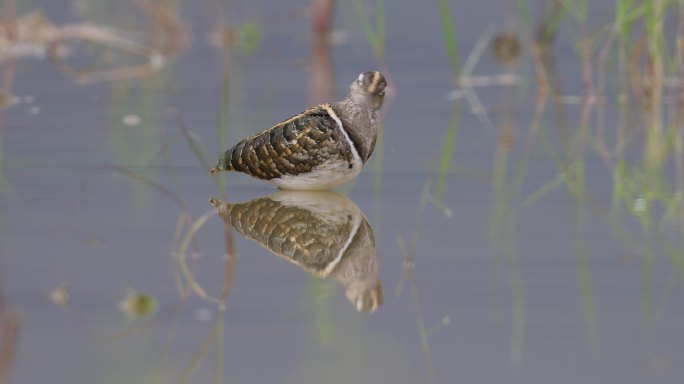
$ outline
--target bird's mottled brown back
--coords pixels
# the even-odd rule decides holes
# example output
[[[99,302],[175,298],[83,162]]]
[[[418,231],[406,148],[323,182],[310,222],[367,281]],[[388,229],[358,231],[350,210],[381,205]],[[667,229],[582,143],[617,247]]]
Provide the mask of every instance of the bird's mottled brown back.
[[[335,113],[329,105],[324,104],[305,111],[259,134],[244,139],[228,150],[221,159],[218,167],[222,170],[233,170],[246,173],[257,178],[268,180],[286,175],[294,175],[309,172],[316,166],[331,160],[352,161],[353,155],[347,141],[331,113]]]

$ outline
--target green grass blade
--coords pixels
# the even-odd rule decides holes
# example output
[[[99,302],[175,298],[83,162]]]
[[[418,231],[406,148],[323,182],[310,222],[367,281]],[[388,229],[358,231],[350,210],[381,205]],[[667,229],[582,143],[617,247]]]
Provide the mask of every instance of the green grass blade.
[[[438,178],[435,189],[435,197],[437,201],[441,201],[443,194],[446,182],[451,166],[452,157],[457,135],[461,112],[461,104],[456,102],[454,109],[454,114],[444,137],[440,161],[439,165]]]
[[[441,20],[443,34],[444,40],[449,58],[450,58],[452,70],[452,74],[455,78],[459,76],[460,68],[460,61],[457,43],[455,36],[452,18],[450,9],[449,0],[438,0]]]

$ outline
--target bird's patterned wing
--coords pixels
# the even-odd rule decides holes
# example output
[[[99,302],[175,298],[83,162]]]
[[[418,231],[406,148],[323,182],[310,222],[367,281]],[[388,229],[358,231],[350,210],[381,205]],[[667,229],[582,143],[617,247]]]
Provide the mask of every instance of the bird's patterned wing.
[[[242,140],[226,152],[220,160],[218,166],[219,170],[233,170],[243,172],[258,178],[268,180],[286,175],[294,175],[309,172],[316,166],[330,160],[351,161],[353,155],[344,137],[344,133],[339,128],[333,111],[330,105],[324,104],[303,112],[261,133]]]

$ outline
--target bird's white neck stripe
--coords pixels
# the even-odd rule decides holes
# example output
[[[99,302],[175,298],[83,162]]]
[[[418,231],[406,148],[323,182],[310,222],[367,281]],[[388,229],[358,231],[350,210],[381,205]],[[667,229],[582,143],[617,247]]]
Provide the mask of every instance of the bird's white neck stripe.
[[[357,150],[355,143],[351,139],[344,126],[342,122],[333,109],[330,104],[326,104],[322,106],[328,113],[336,122],[338,126],[343,134],[351,149],[354,160],[359,162],[363,165],[363,162]]]

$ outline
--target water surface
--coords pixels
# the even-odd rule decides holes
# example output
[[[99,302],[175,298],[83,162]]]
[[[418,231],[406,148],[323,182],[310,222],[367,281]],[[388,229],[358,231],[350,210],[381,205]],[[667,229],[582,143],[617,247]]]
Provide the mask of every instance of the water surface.
[[[517,85],[474,88],[488,115],[478,116],[466,98],[450,99],[454,86],[436,4],[385,3],[386,42],[384,62],[378,62],[363,32],[359,14],[352,6],[339,1],[334,16],[335,44],[315,54],[308,3],[263,1],[229,6],[183,2],[174,10],[192,35],[188,46],[160,71],[132,79],[78,84],[49,61],[29,58],[3,62],[4,89],[20,101],[1,112],[0,141],[0,237],[3,343],[9,346],[0,366],[17,383],[131,382],[440,383],[466,382],[573,383],[581,382],[678,383],[684,375],[680,360],[684,353],[682,283],[680,158],[670,146],[663,162],[648,167],[647,132],[654,118],[638,104],[618,104],[615,77],[606,104],[582,104],[581,65],[569,33],[559,35],[554,51],[559,89],[538,98],[529,51],[517,67],[502,67],[485,51],[473,75],[488,76],[505,73],[517,75]],[[212,180],[170,108],[176,110],[210,162],[228,145],[321,101],[341,98],[359,72],[379,67],[387,71],[393,90],[384,110],[384,137],[372,160],[353,184],[340,189],[324,215],[341,234],[363,225],[372,235],[377,278],[382,285],[382,299],[359,312],[338,278],[273,253],[245,232],[228,227],[208,201],[211,195],[236,204],[263,199],[277,190],[244,175],[230,174]],[[465,56],[489,25],[500,33],[511,13],[500,1],[451,4],[456,37]],[[150,35],[141,12],[132,5],[113,13],[110,3],[88,5],[79,18],[71,14],[71,1],[32,2],[57,24],[89,20]],[[251,39],[221,51],[207,41],[220,25],[238,29],[238,39]],[[613,11],[593,5],[589,24],[609,23]],[[70,299],[58,306],[48,295],[65,282]],[[675,126],[673,104],[663,103],[664,128]],[[75,65],[102,65],[78,55],[69,61]],[[289,224],[311,233],[306,221]],[[315,76],[330,80],[313,87]],[[355,219],[338,222],[344,211]],[[373,20],[374,5],[363,2]]]

